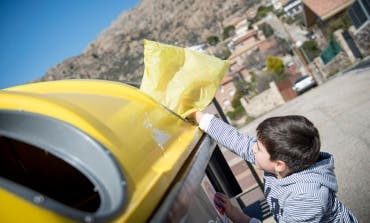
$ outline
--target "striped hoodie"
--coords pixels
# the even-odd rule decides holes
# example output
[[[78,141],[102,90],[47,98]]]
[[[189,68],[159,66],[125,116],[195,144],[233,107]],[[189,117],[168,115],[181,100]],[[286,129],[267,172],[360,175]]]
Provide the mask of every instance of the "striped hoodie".
[[[277,179],[274,175],[264,171],[264,193],[275,221],[280,223],[303,222],[358,222],[355,216],[337,199],[336,194],[338,187],[334,170],[334,161],[333,156],[327,153],[321,152],[318,161],[305,170],[295,173],[281,179]],[[251,163],[255,164],[255,157],[251,147],[257,142],[256,138],[241,133],[236,129],[211,115],[205,114],[198,126],[220,144]]]

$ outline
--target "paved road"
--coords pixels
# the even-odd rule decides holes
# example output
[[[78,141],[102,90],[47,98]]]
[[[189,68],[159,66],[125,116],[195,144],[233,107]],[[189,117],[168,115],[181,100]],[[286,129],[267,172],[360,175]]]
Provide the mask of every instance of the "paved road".
[[[293,100],[264,115],[241,129],[241,130],[250,134],[255,134],[255,129],[258,124],[267,117],[294,114],[304,115],[312,121],[320,131],[322,146],[322,151],[326,151],[332,153],[335,159],[335,170],[339,186],[339,191],[337,195],[342,202],[354,212],[361,222],[368,222],[370,218],[370,68],[352,71],[336,77],[322,85],[309,91]]]

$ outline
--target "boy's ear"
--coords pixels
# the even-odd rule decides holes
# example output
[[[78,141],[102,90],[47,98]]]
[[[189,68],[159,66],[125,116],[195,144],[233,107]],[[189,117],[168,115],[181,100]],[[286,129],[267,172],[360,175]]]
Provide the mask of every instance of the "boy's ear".
[[[275,162],[275,171],[279,173],[282,173],[287,171],[288,169],[288,167],[284,161],[278,160],[276,161]]]

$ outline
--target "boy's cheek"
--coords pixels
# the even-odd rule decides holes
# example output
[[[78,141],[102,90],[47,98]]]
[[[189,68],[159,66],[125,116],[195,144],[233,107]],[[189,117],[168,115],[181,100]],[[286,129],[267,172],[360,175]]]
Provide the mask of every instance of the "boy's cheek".
[[[252,148],[253,153],[256,154],[257,152],[257,144],[256,142]]]
[[[262,170],[262,169],[256,156],[255,159],[255,167],[261,170]]]

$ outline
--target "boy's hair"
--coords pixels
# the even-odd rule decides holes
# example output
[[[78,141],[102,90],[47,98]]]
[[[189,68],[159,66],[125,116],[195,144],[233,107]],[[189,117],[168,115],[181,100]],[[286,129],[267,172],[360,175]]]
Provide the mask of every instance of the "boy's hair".
[[[274,161],[279,160],[284,161],[287,165],[290,171],[290,174],[305,169],[317,161],[320,151],[320,140],[319,133],[315,126],[306,118],[302,116],[293,115],[291,116],[285,116],[268,118],[258,125],[257,130],[257,138],[266,148],[270,156],[270,160]]]

